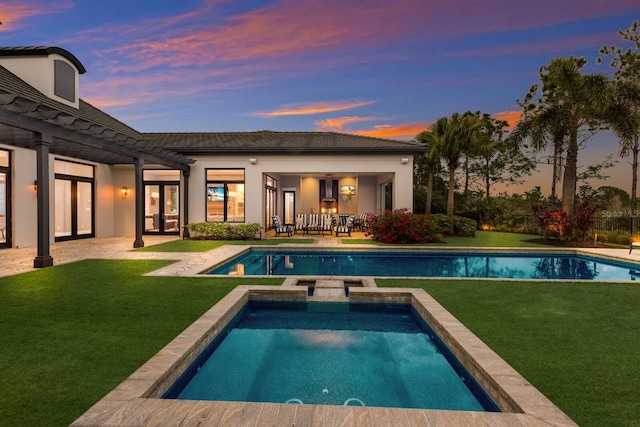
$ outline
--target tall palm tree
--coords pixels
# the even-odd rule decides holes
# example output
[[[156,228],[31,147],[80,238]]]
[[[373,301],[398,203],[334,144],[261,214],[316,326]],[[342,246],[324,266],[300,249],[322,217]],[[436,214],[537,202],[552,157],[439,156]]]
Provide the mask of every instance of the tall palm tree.
[[[432,206],[433,186],[434,175],[440,166],[441,158],[439,150],[443,143],[441,138],[432,132],[432,130],[428,129],[417,135],[416,140],[427,145],[428,149],[424,156],[424,162],[427,169],[427,188],[425,213],[430,215]]]
[[[613,98],[610,109],[607,115],[607,121],[613,131],[620,140],[620,156],[625,157],[631,153],[632,159],[631,214],[632,219],[631,233],[636,235],[636,226],[638,167],[640,147],[640,22],[634,21],[629,29],[617,33],[625,40],[631,42],[634,46],[626,50],[613,46],[605,46],[600,49],[600,53],[610,58],[610,65],[617,69],[615,73],[615,86],[612,92]],[[599,63],[605,62],[602,58],[598,58]]]
[[[555,58],[540,70],[541,94],[538,102],[530,107],[521,129],[522,133],[527,133],[531,138],[533,147],[546,147],[546,138],[551,136],[554,143],[554,153],[559,153],[563,145],[566,158],[562,183],[562,210],[572,217],[574,213],[577,182],[578,135],[581,128],[592,127],[596,123],[603,120],[609,100],[610,81],[604,74],[584,74],[580,71],[586,63],[585,59],[572,56],[568,58]],[[537,90],[537,86],[533,86],[532,90]]]
[[[482,123],[477,116],[470,112],[467,112],[463,114],[455,113],[450,117],[439,118],[430,130],[433,142],[437,141],[438,151],[442,159],[446,162],[449,176],[448,185],[447,210],[447,215],[452,217],[454,213],[455,174],[460,165],[463,154],[468,151],[477,138]]]

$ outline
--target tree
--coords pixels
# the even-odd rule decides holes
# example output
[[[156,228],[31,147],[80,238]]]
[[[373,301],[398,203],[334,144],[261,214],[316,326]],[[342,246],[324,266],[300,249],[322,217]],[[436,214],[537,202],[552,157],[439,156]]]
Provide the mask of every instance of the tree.
[[[428,149],[422,158],[421,164],[424,164],[427,172],[426,199],[425,213],[430,215],[433,195],[433,188],[434,176],[440,168],[441,157],[438,149],[443,145],[442,137],[435,134],[430,130],[425,130],[416,136],[416,141],[426,144]]]
[[[521,133],[530,136],[534,147],[546,146],[546,137],[552,136],[556,145],[561,143],[565,145],[565,163],[562,181],[562,209],[570,217],[574,215],[577,187],[578,167],[579,133],[583,128],[596,129],[603,119],[610,97],[610,86],[608,78],[603,74],[582,74],[581,69],[587,63],[585,59],[572,56],[568,58],[553,58],[549,65],[541,67],[539,75],[541,83],[538,101],[529,105]],[[538,91],[538,88],[535,84],[528,95],[529,100],[535,99],[532,90]]]
[[[448,184],[447,211],[447,216],[454,216],[455,174],[460,165],[461,158],[466,151],[467,153],[473,142],[477,140],[477,134],[483,123],[471,112],[467,112],[463,114],[455,113],[449,117],[439,118],[430,128],[431,139],[438,147],[437,151],[442,159],[446,162],[449,177]]]
[[[487,201],[491,199],[491,188],[494,183],[510,184],[523,183],[522,178],[536,168],[533,160],[525,155],[522,150],[523,146],[522,140],[503,138],[508,122],[495,119],[486,113],[481,115],[476,111],[476,115],[483,125],[478,135],[479,143],[473,147],[472,153],[475,159],[471,162],[470,171],[482,179],[484,194]]]
[[[634,21],[630,28],[617,33],[626,41],[631,42],[633,46],[624,50],[615,46],[605,46],[600,49],[601,54],[609,57],[611,66],[617,69],[615,73],[615,88],[613,94],[613,100],[607,115],[608,122],[620,141],[620,156],[625,157],[631,154],[632,158],[631,212],[632,219],[632,235],[636,234],[637,225],[635,220],[637,208],[638,157],[640,150],[640,25],[639,21]],[[598,58],[599,63],[604,62],[603,58]]]
[[[558,200],[556,186],[560,179],[564,150],[566,143],[564,118],[560,110],[550,105],[544,105],[545,99],[538,99],[536,103],[532,102],[538,94],[539,84],[533,84],[522,101],[516,101],[523,109],[523,120],[519,121],[507,140],[519,145],[524,144],[525,138],[530,137],[532,149],[537,152],[546,150],[548,141],[551,140],[553,153],[551,157],[552,171],[552,179],[550,201],[555,208]],[[547,158],[547,164],[551,163]]]

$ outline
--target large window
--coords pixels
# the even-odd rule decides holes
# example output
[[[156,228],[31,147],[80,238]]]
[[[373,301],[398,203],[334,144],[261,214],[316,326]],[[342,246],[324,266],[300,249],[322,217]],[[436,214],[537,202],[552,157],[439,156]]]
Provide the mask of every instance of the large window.
[[[244,180],[245,174],[244,169],[206,169],[206,175],[207,221],[216,222],[245,222],[245,187]]]

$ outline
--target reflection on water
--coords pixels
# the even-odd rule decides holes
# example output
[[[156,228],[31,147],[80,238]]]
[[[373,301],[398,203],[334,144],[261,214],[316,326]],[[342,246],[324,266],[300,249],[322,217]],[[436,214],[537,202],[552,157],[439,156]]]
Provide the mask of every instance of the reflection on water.
[[[416,277],[512,278],[519,279],[634,280],[633,272],[640,270],[640,266],[633,264],[573,255],[506,254],[486,253],[461,254],[398,252],[389,253],[369,252],[297,252],[293,251],[287,252],[255,250],[235,259],[228,264],[212,270],[209,274],[240,275],[286,275]]]

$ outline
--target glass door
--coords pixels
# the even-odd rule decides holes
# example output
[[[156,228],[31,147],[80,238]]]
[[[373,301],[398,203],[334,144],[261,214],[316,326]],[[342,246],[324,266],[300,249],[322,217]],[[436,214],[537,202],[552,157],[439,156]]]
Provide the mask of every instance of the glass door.
[[[70,240],[86,237],[93,237],[94,233],[93,226],[94,211],[93,208],[93,182],[81,180],[77,178],[65,178],[57,177],[55,180],[55,194],[56,198],[55,207],[55,237],[56,241]]]
[[[10,184],[9,179],[10,175],[9,170],[9,152],[5,150],[0,150],[0,249],[11,247],[11,218],[10,195]]]
[[[283,198],[284,202],[283,203],[284,207],[283,216],[285,224],[295,224],[295,191],[283,191]]]
[[[180,227],[179,220],[179,183],[145,183],[145,228],[144,232],[148,234],[179,234]]]

